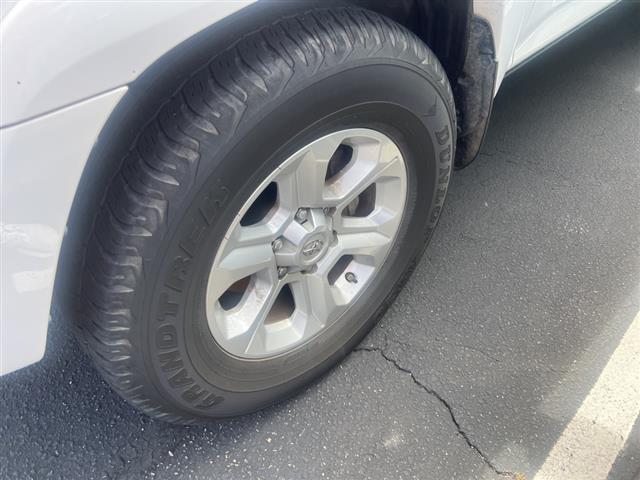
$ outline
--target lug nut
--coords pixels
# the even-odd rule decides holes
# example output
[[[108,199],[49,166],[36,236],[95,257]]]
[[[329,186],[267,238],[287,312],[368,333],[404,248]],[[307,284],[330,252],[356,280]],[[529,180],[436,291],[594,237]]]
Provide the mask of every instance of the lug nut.
[[[298,222],[302,223],[302,222],[306,221],[307,217],[308,214],[306,209],[302,208],[300,208],[296,213],[295,218]]]
[[[272,247],[274,251],[276,251],[280,250],[283,246],[283,241],[279,238],[272,242]]]
[[[288,269],[285,267],[278,267],[278,276],[280,279],[284,277],[287,273]]]
[[[358,280],[356,275],[352,272],[347,272],[345,275],[345,279],[350,283],[358,283]]]

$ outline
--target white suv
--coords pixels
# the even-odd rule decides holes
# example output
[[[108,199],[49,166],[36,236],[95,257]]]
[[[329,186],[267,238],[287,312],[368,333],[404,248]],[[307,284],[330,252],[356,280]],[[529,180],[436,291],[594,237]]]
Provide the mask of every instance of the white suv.
[[[505,74],[610,5],[612,1],[576,1],[366,0],[276,2],[267,0],[211,2],[2,2],[1,49],[2,259],[0,373],[10,372],[42,358],[50,312],[58,308],[76,327],[78,338],[108,382],[133,405],[154,417],[184,423],[251,412],[290,395],[343,358],[363,337],[391,303],[432,234],[443,205],[452,168],[463,168],[476,157],[485,133],[493,99]]]

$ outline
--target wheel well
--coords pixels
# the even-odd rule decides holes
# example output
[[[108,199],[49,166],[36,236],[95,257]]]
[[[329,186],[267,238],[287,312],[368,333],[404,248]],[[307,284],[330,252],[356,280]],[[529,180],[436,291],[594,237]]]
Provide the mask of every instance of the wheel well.
[[[424,41],[436,55],[440,62],[444,67],[453,88],[462,70],[465,59],[469,35],[469,29],[473,12],[471,0],[398,0],[394,1],[382,0],[345,0],[345,3],[369,9],[386,16],[406,27]]]
[[[309,2],[302,0],[298,2],[274,2],[262,0],[241,10],[193,36],[164,55],[142,73],[129,87],[128,91],[112,113],[100,134],[85,166],[70,213],[59,259],[54,288],[54,305],[69,317],[74,315],[73,306],[82,281],[84,251],[98,210],[106,194],[107,187],[120,168],[122,161],[144,123],[162,107],[162,101],[178,90],[189,74],[208,61],[213,53],[228,48],[229,38],[237,38],[259,28],[266,23],[309,6]],[[336,0],[335,4],[349,4],[373,10],[394,20],[414,32],[432,49],[444,67],[453,87],[463,69],[472,14],[471,0],[450,1],[444,0],[402,0],[391,2],[384,0]],[[326,7],[328,1],[319,3]]]
[[[408,28],[428,45],[445,69],[454,94],[457,119],[457,136],[454,169],[460,169],[469,165],[477,156],[485,136],[493,103],[497,66],[492,28],[486,20],[473,14],[472,0],[342,0],[345,3],[366,8],[388,17]]]

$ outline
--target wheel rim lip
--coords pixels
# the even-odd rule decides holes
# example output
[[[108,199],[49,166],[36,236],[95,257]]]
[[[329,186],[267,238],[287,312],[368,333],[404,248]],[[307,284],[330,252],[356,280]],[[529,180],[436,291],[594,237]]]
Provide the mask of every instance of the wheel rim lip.
[[[318,336],[340,320],[351,308],[369,287],[386,261],[397,239],[397,235],[404,216],[407,200],[407,180],[406,161],[398,145],[386,134],[380,131],[369,128],[350,128],[327,134],[311,142],[291,155],[269,174],[252,193],[235,216],[227,229],[214,258],[207,281],[205,311],[209,330],[217,344],[228,354],[242,360],[264,360],[284,355],[299,348]],[[267,187],[271,183],[312,146],[317,143],[334,136],[341,137],[343,143],[346,139],[359,138],[366,138],[374,140],[389,142],[397,149],[402,172],[400,177],[401,189],[400,207],[394,216],[397,220],[383,258],[378,265],[366,279],[355,295],[335,318],[327,319],[322,327],[311,335],[305,336],[285,347],[268,352],[256,353],[239,352],[229,347],[217,320],[215,304],[219,303],[219,298],[212,302],[210,291],[216,282],[215,277],[216,269],[220,262],[222,253],[233,235],[234,230],[239,228],[241,220],[259,196]],[[274,230],[274,239],[279,238],[278,230]],[[293,217],[296,212],[290,212]]]

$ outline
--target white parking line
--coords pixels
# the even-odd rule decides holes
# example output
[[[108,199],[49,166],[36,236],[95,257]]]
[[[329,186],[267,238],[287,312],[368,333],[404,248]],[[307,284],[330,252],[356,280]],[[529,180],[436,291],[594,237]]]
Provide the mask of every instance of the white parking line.
[[[616,458],[623,447],[635,421],[640,413],[640,312],[638,312],[595,384],[566,428],[550,452],[545,462],[535,476],[533,480],[605,480]]]

